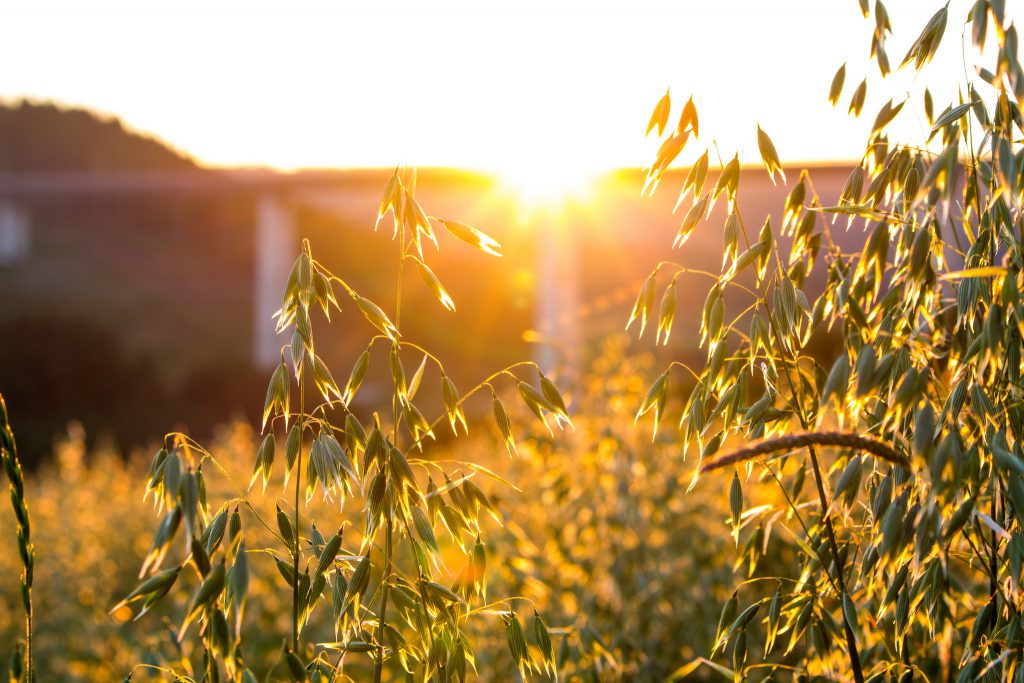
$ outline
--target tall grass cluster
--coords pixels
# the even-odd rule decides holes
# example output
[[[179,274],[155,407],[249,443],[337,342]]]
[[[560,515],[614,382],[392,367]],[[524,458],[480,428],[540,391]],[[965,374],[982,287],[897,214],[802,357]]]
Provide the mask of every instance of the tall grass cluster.
[[[275,318],[284,343],[266,392],[260,434],[239,425],[208,449],[180,432],[167,434],[148,468],[100,455],[85,464],[79,435],[72,435],[44,476],[25,482],[5,411],[0,403],[0,446],[13,504],[18,553],[0,554],[4,575],[20,575],[16,605],[0,611],[0,634],[26,634],[7,667],[10,680],[344,681],[349,680],[671,680],[714,675],[736,680],[927,681],[1021,680],[1024,675],[1024,525],[1024,304],[1024,150],[1024,71],[1018,58],[1018,36],[1000,0],[978,0],[965,18],[940,5],[896,66],[887,57],[892,27],[883,2],[858,2],[870,25],[872,74],[851,89],[845,64],[836,71],[827,99],[860,117],[871,81],[927,70],[942,41],[963,26],[975,48],[955,101],[937,103],[923,84],[876,112],[865,149],[836,204],[820,197],[810,171],[787,174],[767,130],[750,131],[768,175],[787,188],[780,221],[742,214],[739,160],[701,142],[698,109],[692,97],[675,114],[669,93],[658,101],[646,131],[662,140],[643,191],[668,184],[668,167],[698,146],[678,196],[684,215],[671,247],[682,249],[719,202],[726,204],[721,268],[697,271],[662,260],[643,283],[627,325],[667,346],[684,291],[703,291],[698,364],[635,355],[621,338],[610,339],[571,393],[563,393],[529,360],[501,369],[460,393],[438,354],[403,336],[403,288],[424,285],[437,301],[439,320],[455,311],[455,301],[427,262],[445,235],[495,257],[501,246],[475,227],[429,216],[416,199],[416,173],[397,169],[384,191],[377,218],[395,245],[393,302],[372,302],[302,245]],[[316,330],[341,317],[366,346],[344,371],[326,366],[318,351]],[[369,411],[354,408],[370,364],[386,366],[390,384]],[[899,139],[890,125],[914,111],[928,125],[921,140]],[[863,230],[863,247],[844,252],[835,230]],[[140,481],[145,494],[137,506],[111,510],[108,500],[131,500]],[[471,401],[491,415],[488,427],[466,418]],[[141,572],[124,567],[123,557],[139,558]]]
[[[767,174],[789,186],[781,224],[741,214],[738,160],[716,159],[722,171],[708,182],[709,151],[704,152],[682,185],[680,201],[689,206],[673,246],[682,246],[718,200],[727,204],[721,274],[705,278],[667,262],[655,267],[638,298],[632,315],[664,340],[672,327],[676,281],[707,282],[700,334],[707,361],[701,368],[674,362],[654,381],[637,414],[661,422],[672,386],[687,385],[677,430],[693,461],[693,488],[704,486],[703,474],[719,469],[729,474],[730,527],[736,547],[751,560],[745,580],[724,604],[711,656],[678,669],[677,678],[706,665],[738,680],[782,675],[840,680],[1017,680],[1022,674],[1020,591],[1024,481],[1021,357],[1024,314],[1020,298],[1023,234],[1021,208],[1024,180],[1020,142],[1024,74],[1018,61],[1016,28],[1006,19],[1003,2],[977,1],[967,18],[949,17],[949,4],[938,7],[896,68],[905,71],[925,71],[952,23],[969,27],[979,63],[966,64],[958,100],[936,103],[928,89],[884,104],[875,116],[867,146],[835,206],[822,201],[807,170],[787,179],[770,136],[758,126],[755,137]],[[667,128],[671,104],[668,94],[657,105],[648,128],[665,139],[647,176],[652,192],[668,165],[699,132],[698,115],[692,99],[682,108],[677,128]],[[863,1],[860,7],[875,22],[870,54],[882,79],[892,72],[886,49],[892,28],[884,6]],[[860,116],[869,78],[849,93],[844,64],[831,82],[829,100]],[[793,547],[797,560],[784,573],[758,573],[756,559],[777,543]],[[929,130],[921,141],[889,138],[890,123],[915,109]],[[815,338],[828,331],[842,339],[838,356],[825,362],[808,351]],[[832,237],[837,227],[864,229],[863,249],[846,254]],[[775,484],[774,496],[751,495],[754,482]],[[656,287],[667,280],[660,309],[655,307]]]
[[[169,434],[151,463],[146,491],[163,515],[139,575],[142,580],[114,609],[137,605],[142,616],[187,577],[194,580],[187,610],[176,630],[176,641],[196,640],[196,656],[163,671],[204,681],[257,680],[248,665],[243,628],[252,564],[272,563],[288,587],[290,622],[273,669],[294,681],[348,680],[365,668],[374,682],[400,675],[435,680],[462,680],[476,667],[469,625],[483,618],[503,622],[510,654],[518,672],[553,670],[552,638],[539,614],[527,614],[538,648],[529,651],[520,610],[524,599],[489,597],[486,577],[488,557],[484,516],[497,516],[483,479],[502,479],[477,463],[429,457],[429,446],[440,429],[468,432],[464,404],[476,394],[489,394],[496,425],[510,453],[516,450],[513,428],[499,391],[506,384],[547,428],[571,424],[563,398],[554,384],[529,361],[498,370],[461,395],[437,356],[401,335],[404,275],[414,269],[445,311],[454,312],[455,302],[426,262],[425,248],[439,247],[434,226],[489,255],[500,256],[500,245],[481,231],[454,221],[430,218],[415,198],[416,172],[394,171],[379,207],[378,224],[391,212],[396,253],[395,303],[391,315],[315,259],[306,241],[289,277],[277,319],[277,331],[291,333],[269,382],[263,415],[263,431],[248,489],[239,487],[210,452],[182,433]],[[349,313],[360,314],[367,330],[365,350],[354,360],[346,384],[339,384],[316,350],[313,316]],[[374,358],[389,365],[392,387],[387,399],[363,420],[350,407]],[[256,485],[263,495],[278,471],[282,474],[286,493],[275,497],[274,515],[260,514],[249,496]],[[209,504],[204,468],[232,482],[235,493],[217,507]],[[431,386],[444,408],[441,415],[429,421],[414,402]],[[306,626],[320,603],[330,610],[330,632],[311,638]],[[316,495],[337,505],[338,513],[311,518],[308,504]],[[247,544],[246,535],[251,525],[264,527],[275,541],[268,546]]]
[[[707,654],[713,641],[719,605],[730,595],[732,570],[722,553],[730,538],[719,523],[729,512],[715,492],[696,491],[684,497],[679,473],[661,465],[678,454],[677,445],[667,438],[650,447],[648,434],[631,430],[632,411],[644,392],[639,376],[653,367],[653,357],[627,357],[624,341],[618,338],[597,358],[581,390],[573,395],[575,429],[552,437],[515,394],[501,393],[516,431],[517,457],[510,457],[494,424],[473,428],[469,437],[439,445],[438,459],[462,458],[481,464],[515,486],[496,483],[485,488],[503,523],[488,522],[487,595],[524,597],[521,616],[531,656],[538,657],[532,628],[533,604],[550,630],[559,678],[659,680],[677,667],[679,658]],[[84,436],[74,428],[55,450],[55,460],[26,480],[26,496],[32,505],[33,540],[41,550],[35,586],[37,672],[40,681],[118,681],[134,669],[133,681],[174,679],[148,666],[187,671],[201,658],[201,644],[192,638],[178,642],[178,629],[192,597],[188,589],[172,590],[137,622],[131,605],[109,611],[138,584],[138,561],[149,552],[154,525],[152,499],[143,502],[139,484],[148,475],[148,463],[137,457],[127,463],[108,445],[86,453]],[[245,662],[259,680],[288,680],[280,659],[282,642],[291,630],[291,593],[275,562],[251,562],[243,629]],[[224,500],[238,495],[231,482],[246,484],[262,437],[247,424],[236,423],[224,428],[207,448],[231,477],[208,476],[207,499]],[[517,676],[501,614],[468,624],[479,680],[511,680]],[[24,629],[16,582],[0,590],[0,640],[14,643]],[[315,642],[331,642],[333,613],[325,603],[309,615],[303,633]],[[279,542],[267,527],[250,523],[245,530],[248,548],[269,548]],[[337,502],[315,496],[304,513],[316,521],[338,516]],[[16,577],[21,563],[15,547],[0,547],[0,574]],[[250,500],[264,519],[275,519],[275,496],[251,495]],[[371,661],[352,662],[345,668],[356,681],[372,676]],[[462,552],[444,537],[438,540],[446,557],[459,558]],[[180,585],[196,589],[198,578],[183,574]],[[182,552],[180,539],[168,553]]]

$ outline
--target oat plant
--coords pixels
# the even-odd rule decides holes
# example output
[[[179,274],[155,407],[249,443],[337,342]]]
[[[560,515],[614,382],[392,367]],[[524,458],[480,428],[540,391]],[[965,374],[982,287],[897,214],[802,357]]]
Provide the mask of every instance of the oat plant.
[[[698,157],[682,184],[680,203],[688,207],[673,246],[682,247],[693,231],[703,230],[715,202],[726,202],[723,267],[710,277],[667,262],[658,265],[642,287],[630,320],[654,328],[659,341],[666,341],[673,323],[676,282],[707,283],[699,333],[707,361],[696,369],[674,361],[653,383],[637,414],[659,424],[673,395],[682,403],[678,434],[694,459],[692,486],[704,486],[703,473],[721,469],[729,479],[730,524],[746,576],[723,607],[714,648],[708,657],[683,664],[675,679],[707,666],[737,681],[778,678],[848,681],[1021,680],[1024,675],[1024,594],[1020,588],[1024,560],[1024,385],[1022,381],[1024,254],[1024,125],[1020,111],[1024,88],[1016,28],[1007,20],[1003,1],[978,0],[966,17],[950,15],[949,5],[939,5],[896,68],[911,83],[906,98],[888,102],[876,113],[863,157],[854,168],[837,203],[820,196],[808,170],[787,178],[767,131],[752,134],[771,180],[789,184],[780,222],[741,214],[739,158],[720,159],[714,146]],[[859,2],[865,17],[871,17],[870,74],[849,92],[852,63],[839,68],[828,92],[832,104],[848,96],[850,114],[862,113],[869,79],[893,77],[886,49],[893,28],[882,2]],[[671,102],[668,94],[657,104],[648,129],[665,139],[646,177],[651,192],[689,141],[699,139],[698,114],[691,100],[683,107],[677,128],[668,127]],[[974,46],[965,48],[962,72],[933,74],[960,87],[953,102],[936,102],[924,82],[943,37],[962,32]],[[761,575],[758,559],[785,546],[800,560],[784,575]],[[890,138],[890,123],[900,116],[921,121],[920,139]],[[863,234],[854,249],[845,230]],[[813,350],[834,348],[829,358]]]
[[[16,521],[16,534],[19,554],[23,567],[20,579],[20,589],[22,604],[25,614],[25,637],[24,648],[17,646],[11,656],[8,666],[8,674],[12,683],[34,683],[36,679],[33,657],[33,616],[32,591],[35,557],[35,551],[32,543],[30,518],[25,493],[24,478],[17,452],[17,448],[4,399],[0,394],[0,457],[9,482],[10,498]]]
[[[378,226],[390,211],[397,254],[394,306],[390,314],[315,259],[307,241],[290,272],[276,329],[292,333],[268,385],[263,416],[264,434],[249,487],[213,512],[205,494],[204,469],[221,468],[209,453],[182,433],[169,434],[152,463],[147,491],[164,515],[139,576],[144,580],[121,604],[141,603],[140,616],[188,576],[192,594],[176,637],[199,639],[192,671],[166,666],[161,672],[193,681],[257,681],[245,662],[244,618],[250,564],[273,562],[290,597],[290,628],[283,635],[279,663],[266,677],[296,681],[395,680],[464,680],[476,668],[469,622],[483,619],[504,630],[513,667],[520,673],[553,671],[553,646],[547,628],[525,598],[488,599],[484,515],[499,519],[483,480],[508,484],[491,470],[468,461],[431,459],[429,446],[441,428],[460,436],[468,432],[465,403],[475,395],[488,395],[500,436],[512,454],[516,446],[501,395],[509,387],[544,424],[569,425],[569,415],[558,388],[530,361],[500,369],[465,393],[459,392],[438,357],[403,335],[401,323],[404,277],[413,269],[449,315],[455,303],[426,261],[426,252],[438,246],[440,229],[488,254],[499,255],[500,244],[480,231],[459,222],[430,218],[416,200],[416,172],[396,171],[389,180],[378,213]],[[349,334],[357,334],[361,318],[367,347],[354,361],[346,383],[340,385],[318,352],[312,319],[315,314],[328,320],[342,311],[354,313]],[[366,419],[354,413],[355,401],[371,361],[387,364],[392,388]],[[286,490],[278,498],[275,519],[262,518],[251,501],[252,490],[266,492],[276,471],[283,474]],[[323,602],[333,632],[330,639],[306,637],[310,616]],[[262,524],[277,538],[277,547],[248,548],[244,524]],[[339,506],[335,515],[310,519],[303,512],[317,493]],[[431,390],[443,414],[428,420],[414,401]],[[523,618],[527,618],[533,647],[528,646]]]

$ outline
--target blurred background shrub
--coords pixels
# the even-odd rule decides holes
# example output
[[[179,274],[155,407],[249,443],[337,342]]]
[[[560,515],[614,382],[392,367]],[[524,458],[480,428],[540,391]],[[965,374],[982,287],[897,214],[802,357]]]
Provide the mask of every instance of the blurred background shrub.
[[[624,338],[611,338],[572,397],[576,430],[553,440],[537,421],[535,431],[515,434],[520,456],[509,457],[492,423],[476,423],[458,451],[437,457],[479,461],[517,486],[519,492],[489,481],[481,484],[502,514],[503,527],[493,524],[488,536],[490,590],[496,595],[520,595],[534,602],[554,632],[561,674],[588,680],[660,680],[681,662],[710,650],[720,609],[732,586],[731,558],[735,552],[725,524],[727,504],[711,485],[686,494],[690,474],[677,441],[661,436],[651,445],[649,431],[632,429],[632,415],[645,390],[639,378],[656,363],[652,357],[627,357]],[[40,680],[119,680],[138,663],[179,664],[193,653],[177,650],[174,631],[186,605],[172,601],[132,624],[129,611],[107,612],[136,583],[136,574],[158,520],[151,502],[141,500],[149,454],[141,450],[126,459],[102,440],[88,451],[82,426],[73,423],[55,448],[55,457],[27,481],[37,549],[37,659]],[[245,621],[247,662],[262,675],[274,664],[289,628],[283,579],[275,573],[253,575]],[[258,442],[250,427],[240,421],[219,430],[210,449],[236,484],[247,484]],[[499,618],[476,632],[477,667],[488,676],[514,675]],[[21,628],[16,582],[0,585],[0,642],[14,642]],[[222,472],[205,471],[211,502],[237,495]],[[13,542],[0,542],[0,574],[15,576],[19,562]],[[247,545],[254,549],[272,545],[268,534],[246,514]],[[250,497],[267,519],[272,518],[278,482],[272,482],[265,496]],[[341,518],[336,506],[315,499],[309,515],[318,519]],[[310,639],[332,639],[324,614],[314,614]],[[774,541],[762,567],[767,574],[789,551]],[[0,526],[8,528],[10,511],[2,508]],[[252,562],[254,572],[273,564]],[[526,409],[512,420],[527,421]],[[508,400],[511,413],[520,402]]]

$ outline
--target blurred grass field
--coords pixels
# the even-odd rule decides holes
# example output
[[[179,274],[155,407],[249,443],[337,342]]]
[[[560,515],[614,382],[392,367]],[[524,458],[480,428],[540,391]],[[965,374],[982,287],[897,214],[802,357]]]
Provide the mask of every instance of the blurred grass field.
[[[492,424],[472,424],[470,439],[426,449],[427,458],[477,461],[517,486],[517,491],[494,481],[480,481],[506,523],[490,522],[484,537],[489,552],[488,581],[492,595],[518,595],[535,604],[555,632],[560,668],[565,680],[659,680],[686,661],[710,651],[720,608],[732,584],[731,562],[735,552],[724,521],[728,514],[721,483],[711,478],[686,494],[693,463],[684,463],[679,445],[663,436],[651,444],[649,431],[633,429],[633,412],[646,390],[642,378],[655,362],[651,357],[627,358],[623,338],[610,340],[580,388],[568,395],[576,414],[575,429],[550,437],[539,423],[530,434],[516,433],[519,457],[509,457]],[[41,681],[119,681],[138,664],[186,666],[196,653],[176,646],[175,634],[182,617],[186,592],[133,623],[129,608],[107,613],[132,587],[158,521],[152,502],[142,501],[149,455],[141,450],[126,457],[103,444],[86,453],[82,429],[72,425],[48,465],[29,475],[27,489],[37,553],[35,590],[37,662]],[[255,557],[244,631],[246,661],[262,677],[277,681],[287,676],[277,657],[289,630],[286,586],[269,558]],[[244,422],[221,427],[209,450],[230,477],[205,464],[211,511],[249,482],[259,436]],[[476,662],[482,680],[513,680],[500,618],[478,622]],[[0,642],[14,643],[22,627],[16,581],[0,584]],[[280,493],[280,472],[262,496],[257,485],[249,494],[254,507],[269,521]],[[243,517],[247,545],[252,551],[271,546],[271,535],[247,513]],[[15,577],[20,568],[13,538],[0,540],[0,575]],[[325,503],[317,496],[307,514],[323,523],[344,518],[336,503]],[[331,639],[327,610],[315,614],[307,631],[310,642]],[[6,503],[0,513],[0,528],[13,530],[13,519]],[[169,554],[176,558],[185,550],[175,543]],[[132,680],[167,680],[147,677],[141,669]],[[354,659],[350,673],[358,680],[359,664]],[[448,567],[448,582],[458,568]]]

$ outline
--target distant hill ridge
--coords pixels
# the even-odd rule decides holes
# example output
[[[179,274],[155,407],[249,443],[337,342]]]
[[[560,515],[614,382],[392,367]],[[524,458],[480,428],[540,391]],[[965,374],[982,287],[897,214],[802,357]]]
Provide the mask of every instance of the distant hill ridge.
[[[14,103],[0,103],[0,172],[122,170],[184,170],[198,167],[194,161],[154,138],[126,129],[118,118],[101,116],[85,109],[67,108],[48,103],[39,104],[25,101]]]

